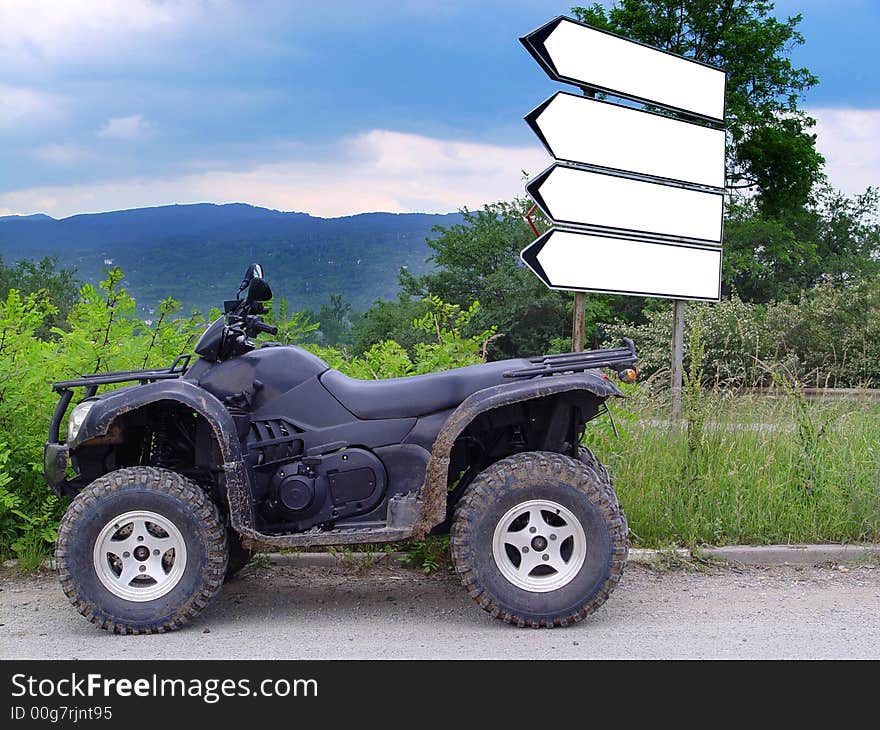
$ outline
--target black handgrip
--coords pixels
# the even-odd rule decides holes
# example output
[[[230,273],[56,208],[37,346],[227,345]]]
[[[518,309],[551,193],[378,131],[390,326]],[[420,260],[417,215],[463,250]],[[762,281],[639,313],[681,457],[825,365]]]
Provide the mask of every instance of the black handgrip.
[[[279,329],[275,326],[267,324],[258,320],[253,320],[252,323],[253,329],[258,332],[264,332],[273,336],[277,335]]]

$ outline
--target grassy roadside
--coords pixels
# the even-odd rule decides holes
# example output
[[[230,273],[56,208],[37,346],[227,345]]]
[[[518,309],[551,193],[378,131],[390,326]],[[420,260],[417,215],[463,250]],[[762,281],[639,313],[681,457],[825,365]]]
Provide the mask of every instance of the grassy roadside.
[[[672,545],[766,544],[796,542],[875,542],[880,540],[880,405],[872,401],[807,401],[795,394],[780,398],[733,397],[704,391],[686,403],[688,420],[679,424],[667,422],[668,404],[635,391],[628,401],[614,407],[620,439],[613,436],[608,420],[588,426],[587,442],[610,468],[637,546],[654,548]]]

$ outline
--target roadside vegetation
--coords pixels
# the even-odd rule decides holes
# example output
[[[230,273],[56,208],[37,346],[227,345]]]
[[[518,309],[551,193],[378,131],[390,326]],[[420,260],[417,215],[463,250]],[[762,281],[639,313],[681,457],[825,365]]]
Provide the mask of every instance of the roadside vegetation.
[[[614,437],[607,422],[588,429],[587,443],[605,460],[614,477],[615,486],[628,517],[635,547],[842,542],[880,542],[880,401],[808,401],[794,393],[762,399],[706,391],[684,422],[670,423],[663,399],[653,399],[643,392],[632,393],[632,401],[614,407],[619,438]],[[750,415],[746,421],[730,422],[729,408]]]

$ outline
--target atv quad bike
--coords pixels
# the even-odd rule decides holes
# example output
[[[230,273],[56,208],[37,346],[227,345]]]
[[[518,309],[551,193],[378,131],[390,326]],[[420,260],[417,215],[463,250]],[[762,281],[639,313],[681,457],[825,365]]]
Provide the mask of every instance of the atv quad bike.
[[[605,410],[605,400],[622,392],[596,368],[612,368],[625,380],[635,379],[633,343],[621,348],[489,363],[420,376],[371,381],[348,378],[302,348],[267,342],[258,347],[251,341],[260,333],[277,333],[260,319],[272,294],[259,266],[252,265],[225,314],[209,326],[194,349],[199,359],[181,356],[167,369],[101,373],[54,384],[59,396],[44,457],[46,479],[57,494],[74,497],[59,527],[55,554],[62,587],[78,611],[101,628],[121,633],[149,633],[176,629],[197,615],[220,590],[224,579],[247,564],[252,550],[404,541],[438,533],[450,533],[454,566],[470,595],[491,615],[520,626],[560,626],[579,621],[603,603],[619,581],[627,559],[629,529],[606,471],[580,442],[585,423]],[[86,391],[70,414],[64,443],[58,433],[76,390]],[[130,382],[138,383],[98,394],[100,386]]]

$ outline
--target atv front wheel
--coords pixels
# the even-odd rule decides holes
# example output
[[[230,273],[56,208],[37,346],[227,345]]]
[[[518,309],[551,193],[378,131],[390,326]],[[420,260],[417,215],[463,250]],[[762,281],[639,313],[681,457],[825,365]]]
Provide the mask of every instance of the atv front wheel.
[[[62,588],[75,608],[96,626],[117,633],[158,633],[178,628],[197,615],[220,590],[227,567],[226,531],[215,506],[200,487],[173,471],[148,467],[118,469],[94,481],[74,499],[59,525],[55,554]]]
[[[546,627],[570,625],[593,613],[608,597],[622,577],[628,553],[628,526],[605,470],[553,452],[526,452],[496,462],[475,478],[456,508],[451,534],[452,561],[465,587],[482,608],[503,621],[521,626]]]

